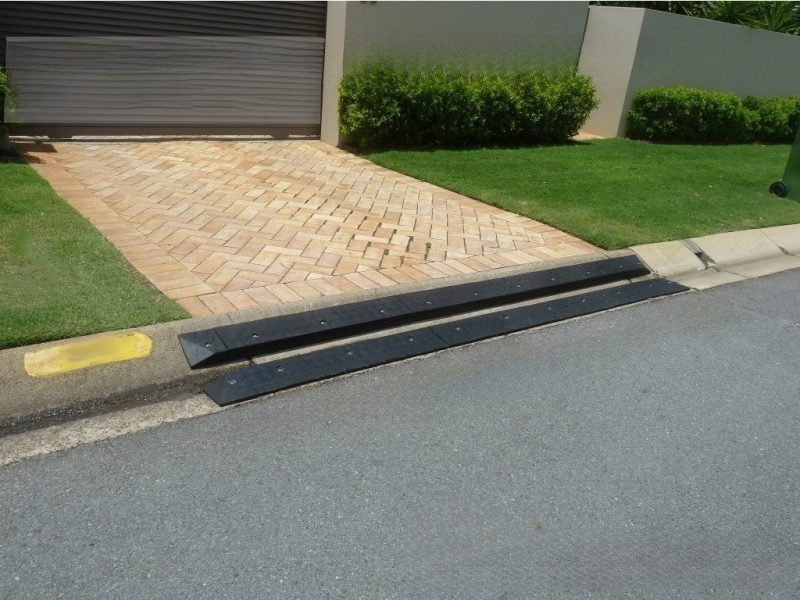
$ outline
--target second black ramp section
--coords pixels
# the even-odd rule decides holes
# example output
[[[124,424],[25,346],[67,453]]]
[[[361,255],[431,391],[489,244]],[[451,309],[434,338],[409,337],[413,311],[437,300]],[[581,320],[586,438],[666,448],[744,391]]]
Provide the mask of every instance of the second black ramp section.
[[[652,279],[614,287],[602,290],[497,312],[432,326],[435,333],[451,346],[455,346],[548,324],[621,306],[660,296],[686,291],[686,287],[671,281],[660,279]]]
[[[246,367],[229,373],[206,386],[205,391],[218,405],[223,406],[299,385],[348,373],[443,349],[448,346],[429,328],[422,328],[408,333],[396,334],[337,347],[325,349]]]

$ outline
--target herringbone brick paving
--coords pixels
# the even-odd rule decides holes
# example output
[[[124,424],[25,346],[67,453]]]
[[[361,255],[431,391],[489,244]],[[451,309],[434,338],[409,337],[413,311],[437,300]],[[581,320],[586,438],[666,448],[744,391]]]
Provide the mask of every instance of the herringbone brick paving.
[[[219,313],[327,295],[597,252],[597,248],[554,228],[397,173],[318,141],[239,141],[195,140],[55,143],[51,146],[31,145],[23,153],[60,194],[96,226],[156,287],[185,306],[194,315]]]

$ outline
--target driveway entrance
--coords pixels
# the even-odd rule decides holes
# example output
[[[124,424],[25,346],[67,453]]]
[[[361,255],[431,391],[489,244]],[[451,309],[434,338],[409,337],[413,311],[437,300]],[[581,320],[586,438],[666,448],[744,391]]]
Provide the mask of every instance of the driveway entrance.
[[[597,252],[597,248],[546,225],[380,167],[368,161],[317,141],[201,140],[71,141],[48,145],[20,144],[22,151],[59,194],[91,221],[156,287],[185,306],[194,315],[221,313],[304,299]]]

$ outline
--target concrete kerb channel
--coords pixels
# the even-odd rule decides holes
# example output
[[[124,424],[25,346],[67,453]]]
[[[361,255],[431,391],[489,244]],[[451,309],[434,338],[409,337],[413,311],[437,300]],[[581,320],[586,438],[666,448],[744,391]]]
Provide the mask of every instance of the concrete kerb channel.
[[[331,296],[220,315],[196,318],[142,327],[113,333],[139,332],[152,339],[152,352],[146,357],[111,363],[45,377],[32,377],[25,369],[25,355],[60,344],[65,340],[0,351],[0,433],[0,437],[133,407],[162,403],[190,400],[202,395],[201,390],[211,381],[234,369],[289,354],[270,355],[194,370],[189,367],[178,340],[180,334],[213,327],[326,308],[359,301],[536,271],[635,254],[656,274],[697,290],[800,267],[800,224],[719,234],[703,237],[638,246],[631,249],[482,272]],[[350,339],[363,339],[391,334],[393,329]],[[88,340],[110,335],[104,333],[75,339]]]
[[[800,224],[717,234],[678,241],[672,241],[631,247],[632,251],[655,273],[696,290],[702,290],[717,286],[771,274],[800,267]]]
[[[168,401],[185,400],[197,395],[210,382],[228,371],[260,361],[260,357],[194,370],[189,367],[179,342],[179,335],[188,332],[271,317],[322,309],[353,302],[549,269],[609,258],[632,255],[630,251],[625,250],[543,262],[398,285],[390,288],[371,289],[219,315],[195,318],[39,344],[0,351],[0,437],[126,408]],[[48,376],[36,377],[29,375],[25,367],[25,357],[38,351],[67,343],[98,339],[137,331],[152,339],[152,352],[146,357],[115,362]]]

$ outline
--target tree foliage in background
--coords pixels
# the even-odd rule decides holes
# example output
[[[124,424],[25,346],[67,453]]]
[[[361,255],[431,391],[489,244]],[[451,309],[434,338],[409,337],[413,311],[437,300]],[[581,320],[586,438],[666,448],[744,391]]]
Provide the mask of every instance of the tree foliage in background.
[[[598,5],[643,8],[690,16],[794,35],[800,35],[800,1],[742,1],[722,0],[718,1],[600,1],[592,3]]]

